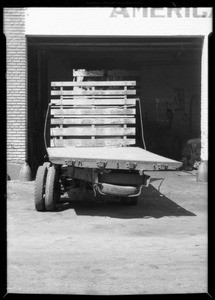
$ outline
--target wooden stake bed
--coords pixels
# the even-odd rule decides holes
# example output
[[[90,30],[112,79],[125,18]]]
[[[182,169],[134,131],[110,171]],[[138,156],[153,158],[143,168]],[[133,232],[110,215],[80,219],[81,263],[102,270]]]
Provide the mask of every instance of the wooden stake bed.
[[[55,164],[72,165],[77,167],[90,168],[97,168],[104,167],[107,169],[133,169],[141,171],[148,170],[154,170],[165,169],[169,170],[179,168],[182,164],[182,163],[150,152],[138,147],[119,147],[117,148],[111,147],[56,147],[54,148],[49,148],[47,149],[50,161]]]
[[[55,164],[65,165],[70,165],[83,168],[98,168],[130,170],[140,170],[175,169],[179,167],[181,163],[150,152],[134,146],[136,143],[136,102],[135,93],[136,81],[69,81],[65,82],[51,82],[50,137],[50,146],[47,150],[50,161]]]
[[[136,94],[136,81],[84,81],[76,75],[78,81],[56,82],[51,82],[51,97],[46,116],[44,132],[45,144],[50,162],[46,162],[38,168],[35,183],[34,198],[36,211],[46,210],[51,211],[56,209],[56,204],[60,202],[60,195],[71,190],[79,190],[78,198],[81,194],[83,189],[93,189],[94,194],[117,196],[126,204],[137,205],[137,198],[141,193],[141,188],[149,186],[150,176],[145,174],[144,171],[157,170],[174,170],[180,167],[183,163],[152,153],[136,146],[136,103],[140,98],[134,98]],[[49,139],[47,148],[46,127],[49,123]],[[141,115],[141,106],[139,101],[139,107]],[[90,77],[90,72],[86,75]]]

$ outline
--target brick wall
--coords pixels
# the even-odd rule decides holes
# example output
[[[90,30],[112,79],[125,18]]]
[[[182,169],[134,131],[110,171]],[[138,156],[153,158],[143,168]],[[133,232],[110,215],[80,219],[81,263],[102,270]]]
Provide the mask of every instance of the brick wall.
[[[22,164],[26,158],[26,148],[27,108],[27,53],[25,33],[25,8],[4,8],[4,33],[6,37],[6,62],[7,98],[7,157],[8,163],[18,163]]]

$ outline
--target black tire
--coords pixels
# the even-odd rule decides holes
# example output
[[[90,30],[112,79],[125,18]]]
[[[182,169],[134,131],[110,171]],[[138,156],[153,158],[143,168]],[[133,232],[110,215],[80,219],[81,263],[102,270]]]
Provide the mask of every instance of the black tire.
[[[121,199],[121,203],[124,205],[134,206],[137,205],[138,199],[138,197],[122,197]]]
[[[59,202],[60,194],[60,189],[59,178],[55,166],[52,166],[48,168],[47,179],[46,177],[45,196],[45,206],[46,210],[51,211],[55,210],[56,208],[56,203]]]
[[[138,197],[130,197],[129,200],[129,205],[134,206],[136,206],[138,202]]]
[[[39,166],[36,176],[34,190],[34,199],[35,207],[37,211],[43,211],[45,208],[44,195],[45,191],[45,187],[47,172],[47,168],[43,166]]]

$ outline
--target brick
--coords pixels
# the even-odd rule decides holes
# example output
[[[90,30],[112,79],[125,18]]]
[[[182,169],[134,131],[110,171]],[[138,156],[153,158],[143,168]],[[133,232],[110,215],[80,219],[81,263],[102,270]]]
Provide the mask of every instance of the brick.
[[[8,161],[16,161],[23,162],[25,157],[26,135],[26,120],[25,120],[27,112],[26,104],[27,98],[26,99],[27,62],[26,64],[27,56],[26,50],[27,51],[25,35],[25,8],[4,8],[4,32],[6,37],[7,53],[7,75],[6,73],[7,81],[7,138],[8,150],[7,156]]]

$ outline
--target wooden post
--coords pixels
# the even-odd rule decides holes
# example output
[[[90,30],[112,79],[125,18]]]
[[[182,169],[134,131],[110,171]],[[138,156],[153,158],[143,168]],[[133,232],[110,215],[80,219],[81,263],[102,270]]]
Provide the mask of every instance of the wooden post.
[[[204,36],[202,51],[201,70],[201,155],[201,162],[198,169],[197,174],[196,180],[206,182],[207,180],[208,166],[207,161],[208,163],[208,36]]]
[[[205,36],[203,42],[202,54],[201,67],[201,160],[203,161],[207,161],[208,159],[208,36]]]

